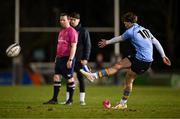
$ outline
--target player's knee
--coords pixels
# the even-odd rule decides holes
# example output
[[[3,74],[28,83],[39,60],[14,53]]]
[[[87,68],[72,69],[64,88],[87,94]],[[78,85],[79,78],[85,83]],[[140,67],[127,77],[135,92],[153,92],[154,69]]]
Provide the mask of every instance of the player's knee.
[[[69,88],[73,88],[74,90],[75,86],[75,83],[74,78],[72,78],[68,80],[68,86]]]
[[[75,81],[73,77],[69,79],[68,78],[68,83],[74,82]]]
[[[121,65],[120,64],[116,64],[112,67],[117,70],[121,69]]]
[[[61,81],[60,76],[58,75],[54,75],[53,80],[56,81]]]
[[[127,75],[129,79],[133,79],[133,81],[136,77],[136,73],[132,72],[133,71],[129,71],[128,70]]]

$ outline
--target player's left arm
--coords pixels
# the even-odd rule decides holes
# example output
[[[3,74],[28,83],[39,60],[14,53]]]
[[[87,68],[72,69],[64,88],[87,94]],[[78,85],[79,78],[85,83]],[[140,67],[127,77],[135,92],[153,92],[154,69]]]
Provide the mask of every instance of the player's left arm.
[[[77,43],[71,43],[71,47],[69,59],[67,63],[67,68],[71,68],[72,66],[72,62],[74,58],[77,46]]]
[[[91,50],[91,41],[89,33],[86,29],[84,32],[83,46],[84,44],[83,55],[83,56],[81,60],[81,63],[85,65],[87,64],[90,56]]]
[[[164,51],[159,41],[154,37],[152,37],[152,42],[155,46],[157,50],[158,50],[160,54],[163,59],[164,64],[168,65],[169,67],[171,64],[171,62],[167,56],[166,56]]]

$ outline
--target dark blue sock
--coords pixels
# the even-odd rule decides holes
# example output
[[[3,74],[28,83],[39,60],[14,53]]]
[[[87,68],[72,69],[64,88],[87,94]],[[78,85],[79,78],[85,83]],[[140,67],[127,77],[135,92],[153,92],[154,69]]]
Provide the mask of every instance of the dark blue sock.
[[[106,68],[106,69],[101,70],[97,72],[96,72],[98,77],[100,78],[109,76],[109,69]]]
[[[68,83],[69,97],[68,101],[74,102],[73,101],[73,96],[75,88],[75,83],[73,82],[69,82],[71,83]]]
[[[61,81],[54,81],[54,87],[53,100],[56,100],[57,102],[57,98],[60,90],[59,88],[61,87]]]
[[[126,90],[124,90],[123,97],[122,98],[123,100],[127,100],[130,95],[130,91]]]

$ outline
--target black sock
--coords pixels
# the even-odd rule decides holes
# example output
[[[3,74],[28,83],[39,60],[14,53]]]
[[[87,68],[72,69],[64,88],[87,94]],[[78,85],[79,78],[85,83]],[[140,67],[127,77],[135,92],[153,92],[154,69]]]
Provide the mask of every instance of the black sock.
[[[68,83],[69,97],[68,101],[74,102],[73,101],[73,96],[75,88],[75,83],[73,82],[69,82],[71,83]]]
[[[57,99],[60,89],[59,89],[61,86],[61,81],[54,81],[54,89],[53,98],[52,99],[56,101],[57,101]]]
[[[85,92],[85,82],[83,81],[85,81],[81,73],[79,72],[78,71],[77,75],[79,83],[79,86],[80,92]]]

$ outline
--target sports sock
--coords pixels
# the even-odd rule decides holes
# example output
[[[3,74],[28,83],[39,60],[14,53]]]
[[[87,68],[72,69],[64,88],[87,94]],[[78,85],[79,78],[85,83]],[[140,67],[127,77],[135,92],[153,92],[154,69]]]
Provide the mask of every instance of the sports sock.
[[[69,92],[70,91],[66,92],[66,102],[69,98],[69,94],[70,96]]]
[[[82,65],[83,70],[87,72],[90,72],[90,70],[87,65]]]
[[[121,99],[120,104],[125,105],[127,102],[128,98],[130,94],[130,91],[124,90],[123,97]]]
[[[85,92],[80,92],[80,102],[85,102]]]
[[[96,73],[95,77],[100,78],[109,76],[109,69],[106,68],[106,69],[101,70],[97,72]]]
[[[68,83],[69,93],[69,97],[68,101],[72,101],[71,102],[73,101],[73,96],[75,88],[75,83],[74,82],[70,82]]]
[[[58,94],[60,90],[59,88],[61,87],[61,81],[54,81],[54,89],[53,98],[52,99],[57,101]]]

